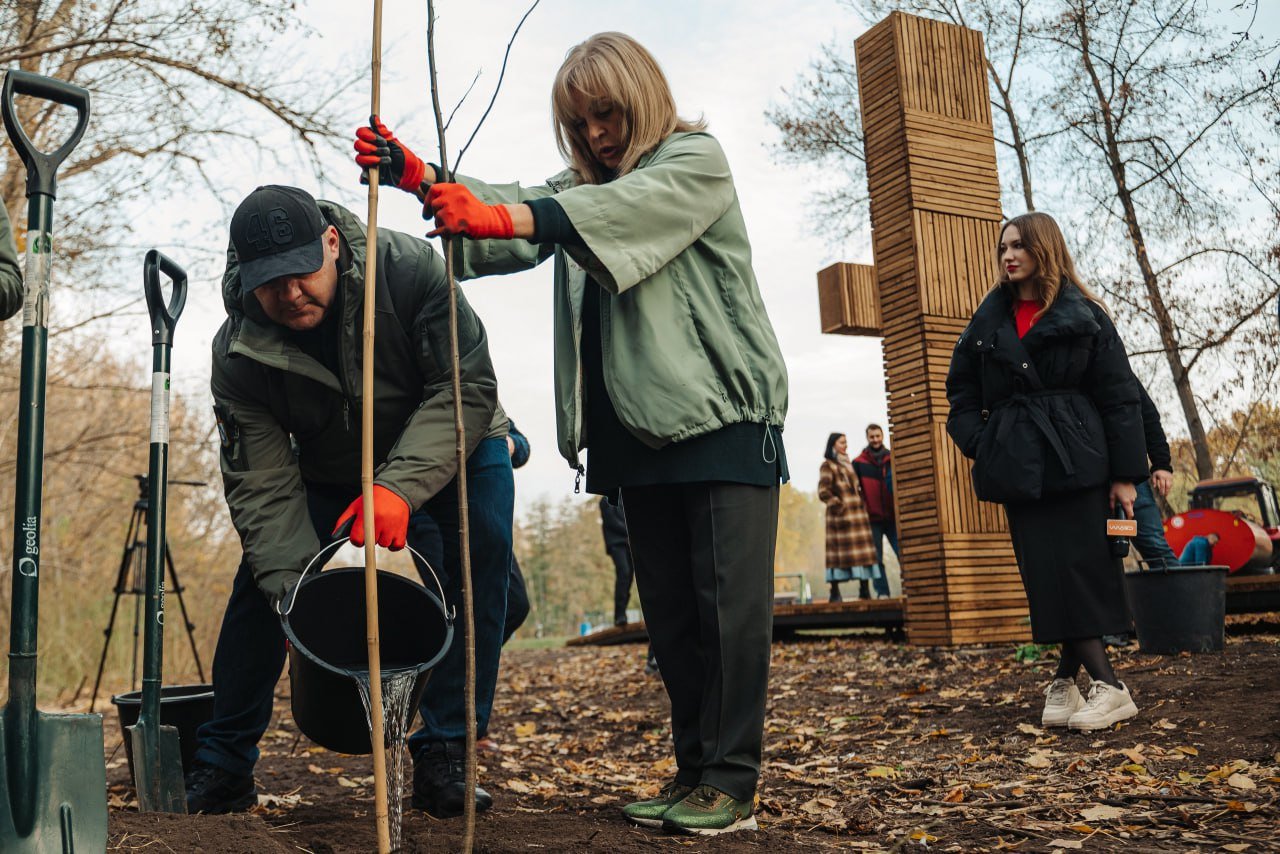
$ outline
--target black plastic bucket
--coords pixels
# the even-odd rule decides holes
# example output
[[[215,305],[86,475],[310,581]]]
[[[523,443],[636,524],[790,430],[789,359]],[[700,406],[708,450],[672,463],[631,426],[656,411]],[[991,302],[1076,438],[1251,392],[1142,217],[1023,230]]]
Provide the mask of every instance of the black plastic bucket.
[[[191,768],[197,748],[197,729],[212,717],[214,697],[212,685],[204,684],[166,686],[161,687],[160,725],[175,726],[178,730],[182,765],[184,776]],[[137,723],[141,706],[141,691],[132,691],[112,696],[112,703],[116,707],[131,777],[133,768],[132,741],[127,728]]]
[[[371,749],[367,716],[353,672],[367,672],[364,569],[356,567],[335,569],[304,577],[281,622],[289,642],[292,717],[300,730],[314,742],[333,751],[348,754],[369,754]],[[445,655],[453,638],[453,625],[440,596],[408,578],[380,570],[378,574],[378,597],[381,670],[411,668],[417,671],[410,708],[417,710],[431,670]]]
[[[1227,566],[1203,566],[1199,567],[1174,567],[1127,573],[1125,577],[1126,589],[1141,652],[1154,654],[1221,652],[1224,644],[1225,601]]]

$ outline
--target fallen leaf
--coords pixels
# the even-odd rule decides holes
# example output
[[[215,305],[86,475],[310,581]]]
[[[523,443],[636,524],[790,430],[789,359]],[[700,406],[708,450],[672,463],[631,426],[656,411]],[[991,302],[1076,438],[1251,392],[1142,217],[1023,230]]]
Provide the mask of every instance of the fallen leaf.
[[[943,798],[944,802],[953,803],[959,803],[964,801],[965,797],[965,790],[964,786],[958,786],[954,788]]]
[[[1251,790],[1257,788],[1253,780],[1243,774],[1235,773],[1230,776],[1226,781],[1229,786],[1239,789]]]
[[[1022,733],[1036,736],[1040,736],[1044,734],[1043,729],[1038,728],[1033,725],[1024,722],[1017,725],[1017,729]]]
[[[1030,767],[1041,769],[1051,767],[1052,763],[1050,756],[1046,752],[1040,751],[1035,751],[1020,761]]]
[[[889,779],[898,779],[899,773],[897,770],[888,766],[876,766],[866,771],[866,777]]]
[[[1222,850],[1233,852],[1242,852],[1246,851],[1251,847],[1249,843],[1234,843],[1232,844],[1226,844],[1222,846]]]
[[[340,776],[337,781],[340,786],[348,788],[360,788],[360,783],[354,781],[344,776]]]
[[[913,841],[917,841],[926,845],[933,842],[936,842],[938,838],[921,829],[917,829],[909,836]]]
[[[537,729],[536,723],[532,722],[522,722],[516,724],[514,728],[515,734],[518,738],[526,738],[535,734]]]
[[[1191,756],[1198,756],[1199,752],[1196,748],[1189,746],[1179,746],[1174,748],[1178,752]]]
[[[510,779],[503,784],[506,788],[521,794],[528,794],[532,792],[531,787],[525,783],[517,779]]]
[[[1047,843],[1047,846],[1051,848],[1070,849],[1080,849],[1084,846],[1082,841],[1074,840],[1054,839]]]
[[[1085,820],[1094,822],[1118,818],[1124,814],[1124,809],[1117,807],[1105,805],[1098,805],[1082,810],[1080,814]]]

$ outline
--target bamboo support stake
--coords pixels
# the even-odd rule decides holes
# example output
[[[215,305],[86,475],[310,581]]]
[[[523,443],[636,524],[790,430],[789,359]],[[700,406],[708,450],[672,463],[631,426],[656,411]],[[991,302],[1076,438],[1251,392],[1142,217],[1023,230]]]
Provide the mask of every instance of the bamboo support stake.
[[[461,392],[457,305],[457,285],[453,267],[453,238],[443,235],[442,243],[449,294],[449,319],[452,389],[455,425],[460,552],[464,628],[466,740],[463,853],[468,854],[473,850],[475,831],[475,794],[477,785],[476,732],[476,675],[474,615],[469,534],[469,511],[466,472],[466,441]],[[437,126],[441,172],[437,179],[448,179],[449,173],[444,121],[439,99],[434,42],[435,4],[428,0],[428,52],[431,96]]]
[[[377,565],[373,487],[374,445],[374,364],[378,191],[379,183],[378,166],[368,169],[368,197],[366,255],[363,301],[363,380],[361,475],[365,549],[366,629],[371,731],[370,736],[374,768],[375,812],[379,854],[390,854],[390,839],[386,763],[384,712],[381,679]],[[380,108],[382,1],[374,0],[373,15],[371,114],[378,115]]]

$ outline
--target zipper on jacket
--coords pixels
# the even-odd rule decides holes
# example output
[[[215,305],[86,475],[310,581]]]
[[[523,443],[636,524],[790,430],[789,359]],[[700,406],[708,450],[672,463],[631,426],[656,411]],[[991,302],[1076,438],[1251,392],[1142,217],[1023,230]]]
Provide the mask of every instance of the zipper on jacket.
[[[344,394],[343,401],[343,409],[344,425],[347,432],[351,433],[350,416],[350,407],[348,398]]]
[[[585,470],[583,464],[578,464],[576,467],[576,471],[574,487],[574,493],[578,495],[581,491],[581,483]]]

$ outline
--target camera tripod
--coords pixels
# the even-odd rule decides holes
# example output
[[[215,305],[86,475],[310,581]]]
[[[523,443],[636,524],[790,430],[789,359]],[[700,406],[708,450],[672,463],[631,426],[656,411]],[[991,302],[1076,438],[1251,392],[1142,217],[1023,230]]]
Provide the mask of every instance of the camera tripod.
[[[121,561],[114,588],[114,599],[107,627],[104,631],[105,638],[88,711],[94,710],[122,594],[134,596],[133,645],[131,689],[137,689],[138,673],[138,655],[141,625],[141,611],[146,592],[145,583],[147,538],[145,530],[150,518],[148,476],[134,475],[139,487],[139,498],[135,501],[126,535]],[[169,578],[168,591],[176,595],[200,681],[206,680],[194,637],[194,624],[190,621],[170,549],[166,541],[164,556]],[[193,481],[169,480],[169,485],[204,486],[205,482]]]

